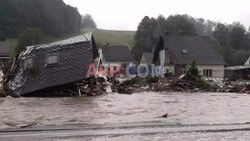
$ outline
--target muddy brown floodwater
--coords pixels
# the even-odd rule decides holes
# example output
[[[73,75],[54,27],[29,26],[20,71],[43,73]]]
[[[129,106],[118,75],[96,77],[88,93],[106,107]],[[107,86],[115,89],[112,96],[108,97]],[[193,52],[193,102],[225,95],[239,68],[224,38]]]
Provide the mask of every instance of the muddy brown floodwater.
[[[250,95],[242,94],[207,93],[173,93],[165,92],[161,93],[149,92],[144,93],[139,93],[131,95],[122,95],[113,93],[95,97],[51,98],[8,98],[0,99],[0,128],[14,128],[23,126],[28,124],[35,125],[44,125],[57,124],[55,125],[82,123],[93,124],[118,123],[125,122],[164,122],[188,124],[217,124],[240,123],[250,122]],[[167,118],[161,118],[161,116],[165,114],[169,114]]]

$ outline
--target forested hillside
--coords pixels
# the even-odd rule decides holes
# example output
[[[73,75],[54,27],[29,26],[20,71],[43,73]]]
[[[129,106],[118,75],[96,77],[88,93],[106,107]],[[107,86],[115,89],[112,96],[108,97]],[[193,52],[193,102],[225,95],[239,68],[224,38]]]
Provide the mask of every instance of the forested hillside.
[[[76,8],[70,6],[65,4],[62,0],[0,0],[0,34],[1,38],[17,37],[21,32],[27,28],[36,28],[41,30],[44,34],[52,36],[57,36],[57,37],[66,35],[74,33],[80,30],[81,24],[81,16]]]

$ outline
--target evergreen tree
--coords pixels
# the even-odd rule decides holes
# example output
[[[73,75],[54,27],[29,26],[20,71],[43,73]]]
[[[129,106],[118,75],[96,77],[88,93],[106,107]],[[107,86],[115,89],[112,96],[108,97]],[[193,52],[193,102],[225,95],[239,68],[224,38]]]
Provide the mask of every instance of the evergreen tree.
[[[188,70],[187,74],[193,77],[194,78],[201,78],[201,74],[200,76],[199,71],[196,65],[196,61],[194,60],[193,60],[189,69]]]

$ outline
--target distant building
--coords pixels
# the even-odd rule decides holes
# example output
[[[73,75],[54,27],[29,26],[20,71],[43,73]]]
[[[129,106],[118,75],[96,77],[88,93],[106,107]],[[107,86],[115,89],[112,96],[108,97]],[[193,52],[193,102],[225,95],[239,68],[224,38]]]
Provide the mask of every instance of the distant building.
[[[27,95],[33,93],[44,91],[50,91],[51,89],[64,88],[72,85],[85,79],[90,78],[87,74],[88,70],[88,65],[93,64],[99,64],[96,62],[100,62],[98,50],[97,50],[94,38],[91,33],[78,36],[49,44],[36,45],[27,47],[20,55],[20,57],[14,64],[11,70],[12,75],[7,82],[7,86],[9,91],[17,95]]]
[[[146,64],[147,65],[151,65],[153,61],[153,53],[151,52],[144,52],[140,61],[141,66],[142,65]]]
[[[117,70],[118,67],[124,66],[124,67],[128,64],[132,63],[133,61],[132,55],[131,52],[127,46],[121,46],[108,45],[104,46],[100,46],[101,51],[102,49],[103,59],[103,65],[107,67],[108,66],[110,66],[110,70],[111,69]]]
[[[225,78],[227,78],[227,79],[232,81],[241,80],[250,80],[250,66],[231,66],[233,67],[229,67],[225,68]]]
[[[224,76],[224,65],[225,63],[223,57],[215,49],[214,45],[209,37],[199,36],[167,36],[165,37],[161,36],[156,46],[155,51],[153,57],[153,62],[155,65],[159,65],[163,67],[165,73],[170,73],[178,75],[186,73],[193,60],[195,60],[200,74],[206,77],[210,77],[223,78]]]
[[[9,43],[4,41],[0,41],[0,60],[2,64],[3,62],[3,65],[8,66],[10,64],[11,54],[11,47]]]
[[[243,66],[233,66],[225,68],[225,78],[226,78],[233,81],[240,80],[250,80],[250,57],[249,57],[246,62],[245,62]]]

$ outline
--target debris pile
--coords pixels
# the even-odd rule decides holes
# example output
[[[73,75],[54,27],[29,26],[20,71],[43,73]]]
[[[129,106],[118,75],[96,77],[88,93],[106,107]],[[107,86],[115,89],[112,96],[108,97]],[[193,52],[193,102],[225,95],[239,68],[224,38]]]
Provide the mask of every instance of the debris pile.
[[[154,88],[153,86],[152,90],[157,91],[169,91],[186,92],[190,92],[205,91],[209,89],[210,89],[208,84],[204,82],[203,83],[199,82],[198,82],[193,78],[189,76],[185,75],[186,76],[177,77],[173,77],[161,78],[158,83],[154,84]]]
[[[132,94],[134,92],[139,92],[148,90],[152,90],[153,85],[159,81],[159,78],[157,77],[148,77],[144,78],[136,76],[134,77],[128,78],[128,79],[122,82],[118,83],[114,85],[113,86],[113,91],[116,92],[124,94]]]
[[[80,83],[76,83],[76,85],[79,97],[80,96],[84,95],[91,96],[102,95],[103,93],[108,92],[108,93],[113,92],[112,88],[112,84],[120,83],[113,79],[106,77],[94,77],[92,78],[86,79],[84,80]]]
[[[112,78],[108,77],[95,77],[88,79],[83,80],[81,83],[75,83],[77,89],[71,89],[70,91],[76,95],[83,96],[81,95],[91,96],[102,95],[100,94],[114,92],[122,94],[131,94],[136,92],[153,91],[160,92],[158,91],[181,92],[215,92],[238,93],[246,93],[250,94],[250,84],[243,84],[235,83],[237,84],[229,83],[225,83],[222,86],[222,82],[218,83],[218,81],[206,80],[197,80],[187,75],[185,75],[178,77],[173,76],[165,77],[150,77],[142,78],[137,76],[131,77],[125,80],[121,81],[113,77]]]
[[[212,91],[212,89],[209,84],[208,84],[204,81],[203,83],[194,79],[191,77],[185,75],[180,78],[172,76],[168,77],[161,78],[163,77],[150,77],[142,78],[137,76],[135,77],[130,78],[118,84],[114,85],[113,84],[114,90],[112,91],[120,93],[129,94],[130,94],[134,92],[151,91],[169,91],[188,92],[207,91]]]
[[[248,84],[244,87],[243,92],[249,94],[250,94],[250,84]]]
[[[42,94],[41,96],[64,96],[62,97],[69,96],[94,96],[101,95],[105,93],[109,93],[114,92],[122,94],[131,94],[136,92],[153,91],[160,92],[158,91],[179,92],[186,92],[190,93],[195,92],[215,92],[238,93],[245,93],[250,94],[250,84],[244,83],[221,82],[210,80],[198,80],[193,78],[188,75],[183,75],[179,77],[174,76],[160,77],[147,77],[143,78],[136,76],[128,78],[122,81],[117,79],[114,77],[94,77],[82,80],[82,81],[77,83],[71,84],[67,86],[57,88],[49,89],[45,91],[39,91],[38,93],[34,93],[30,96],[38,96],[38,97]]]
[[[250,84],[239,84],[241,83],[236,84],[230,83],[228,83],[224,86],[226,87],[223,87],[221,92],[234,93],[245,93],[250,94]]]
[[[234,83],[226,83],[222,81],[224,80],[220,80],[213,78],[208,79],[210,80],[204,79],[205,80],[201,79],[198,80],[188,75],[183,75],[179,77],[172,76],[166,77],[151,77],[141,78],[137,76],[132,78],[130,78],[122,82],[115,85],[112,84],[113,90],[113,92],[115,92],[127,94],[132,94],[133,92],[152,91],[161,91],[180,92],[216,92],[237,93],[246,93],[250,94],[250,84],[243,83],[243,84],[238,83],[232,84]]]

